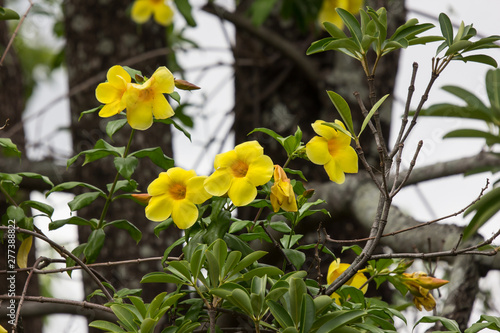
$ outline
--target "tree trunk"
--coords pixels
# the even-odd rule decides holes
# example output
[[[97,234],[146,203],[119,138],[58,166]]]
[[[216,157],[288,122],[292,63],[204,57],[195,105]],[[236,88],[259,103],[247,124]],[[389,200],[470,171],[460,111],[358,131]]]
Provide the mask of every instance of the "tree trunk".
[[[149,78],[157,67],[166,65],[166,56],[147,57],[149,51],[166,47],[166,30],[152,21],[138,27],[126,13],[125,2],[118,0],[102,1],[92,0],[66,2],[65,7],[65,25],[67,42],[66,53],[70,93],[79,88],[78,93],[72,94],[70,99],[74,153],[92,148],[97,140],[104,139],[116,146],[125,146],[130,131],[128,126],[114,136],[112,141],[105,137],[104,127],[108,120],[100,118],[95,113],[77,120],[81,112],[99,105],[95,97],[95,89],[98,83],[106,80],[106,71],[113,65],[128,65],[141,71]],[[124,200],[118,200],[113,203],[105,219],[109,221],[127,219],[140,229],[144,235],[138,246],[125,231],[110,227],[105,229],[106,233],[105,244],[97,261],[111,261],[163,255],[164,249],[180,236],[177,228],[167,234],[161,234],[158,239],[152,232],[155,225],[145,218],[144,210],[134,203]],[[136,265],[122,266],[115,269],[99,271],[116,289],[127,288],[143,288],[142,296],[148,302],[156,295],[164,290],[164,285],[138,285],[142,277],[148,272],[162,270],[159,262]],[[137,130],[131,149],[133,151],[148,147],[160,146],[166,155],[172,156],[170,128],[161,124],[156,124],[145,133]],[[96,162],[77,168],[77,179],[104,188],[107,183],[111,183],[117,171],[111,166],[112,160],[108,157],[103,163]],[[139,183],[139,190],[145,192],[148,185],[162,170],[147,161],[141,160],[137,171],[133,176]],[[103,201],[98,201],[77,213],[86,218],[99,218],[103,207]],[[87,242],[90,230],[82,227],[78,230],[80,243]],[[85,279],[85,294],[96,289],[96,285]],[[131,59],[139,55],[145,60],[139,61]]]

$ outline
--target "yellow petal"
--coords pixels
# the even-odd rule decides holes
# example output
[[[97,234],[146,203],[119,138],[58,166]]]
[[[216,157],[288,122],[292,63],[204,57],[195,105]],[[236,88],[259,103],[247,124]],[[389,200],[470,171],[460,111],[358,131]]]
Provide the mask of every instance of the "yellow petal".
[[[322,120],[317,120],[312,124],[311,125],[313,129],[319,136],[323,137],[328,140],[336,136],[336,130],[330,126],[324,125],[322,124],[326,122]]]
[[[214,196],[221,196],[227,193],[230,187],[233,177],[228,168],[223,168],[217,170],[204,181],[204,186],[206,191],[210,194]]]
[[[154,95],[153,102],[153,114],[156,119],[164,119],[172,117],[175,113],[163,94],[159,93]]]
[[[195,223],[198,218],[199,213],[197,207],[190,201],[185,199],[183,200],[177,200],[173,202],[172,219],[179,229],[186,229],[190,227]]]
[[[108,70],[107,74],[107,78],[108,82],[112,84],[116,87],[120,89],[126,89],[127,83],[131,83],[131,78],[129,74],[121,66],[117,65],[115,65]]]
[[[150,102],[139,102],[132,106],[127,105],[127,120],[130,126],[135,129],[140,130],[145,130],[149,128],[153,124],[152,103]]]
[[[226,153],[217,154],[214,160],[214,169],[216,170],[220,168],[226,168],[231,166],[238,158],[237,154],[233,149],[232,151],[224,152]]]
[[[140,24],[145,23],[150,17],[153,12],[153,8],[149,0],[136,0],[133,5],[131,12],[131,16],[133,21]]]
[[[31,249],[32,245],[33,236],[30,236],[25,239],[22,242],[19,248],[17,255],[17,263],[20,269],[21,268],[26,268],[27,266],[27,262],[29,253]]]
[[[244,206],[248,204],[255,199],[257,195],[257,191],[256,187],[249,182],[246,178],[234,178],[229,189],[228,194],[229,198],[231,199],[235,206]]]
[[[152,82],[151,87],[155,92],[160,93],[166,93],[168,94],[174,92],[175,83],[173,74],[165,67],[161,66],[155,71],[150,79]]]
[[[271,178],[273,174],[273,170],[274,168],[273,163],[270,157],[266,155],[261,155],[256,158],[249,164],[247,173],[246,178],[254,185],[252,186],[257,186],[262,185],[268,182]]]
[[[238,159],[243,161],[248,164],[249,164],[254,160],[260,156],[263,155],[263,149],[261,145],[256,141],[254,140],[255,141],[250,141],[242,143],[236,146],[234,150],[236,154]]]
[[[327,283],[329,284],[333,283],[333,281],[341,274],[336,270],[338,270],[341,264],[340,263],[340,259],[333,260],[329,267],[327,275]],[[347,264],[342,264],[345,265]],[[344,270],[346,269],[345,267]]]
[[[349,280],[347,284],[361,290],[365,294],[368,288],[368,284],[365,284],[367,281],[368,280],[364,274],[359,272],[355,274],[354,277]],[[363,286],[363,288],[360,287]]]
[[[358,173],[358,156],[355,150],[350,146],[346,146],[346,147],[335,152],[332,157],[336,162],[337,166],[345,173]]]
[[[212,196],[204,189],[204,182],[207,177],[205,176],[197,176],[188,180],[186,184],[187,185],[186,190],[186,199],[190,200],[195,204],[201,204],[207,200]]]
[[[331,160],[331,156],[328,149],[328,143],[326,139],[322,137],[314,136],[306,145],[306,154],[309,159],[313,164],[323,165],[327,163]]]
[[[116,87],[109,82],[105,82],[98,85],[95,92],[96,99],[100,102],[104,104],[113,103],[111,102],[119,101],[121,98],[125,90],[121,90]]]
[[[169,187],[171,186],[172,182],[170,178],[167,173],[168,172],[161,172],[158,177],[150,183],[147,189],[148,194],[152,196],[158,196],[167,193]]]
[[[166,219],[171,216],[173,205],[173,200],[166,194],[158,196],[153,196],[150,200],[148,205],[145,210],[146,216],[150,221],[160,222]]]
[[[117,101],[105,105],[101,108],[99,112],[99,116],[105,118],[113,116],[121,112],[124,108],[122,104],[118,99]]]
[[[172,182],[172,183],[185,184],[186,184],[188,180],[194,177],[196,177],[196,172],[193,170],[185,170],[179,167],[174,167],[167,170],[167,174],[170,178]]]
[[[324,166],[325,169],[328,175],[330,180],[338,184],[340,184],[344,183],[345,179],[345,175],[341,168],[337,165],[336,161],[332,159],[327,163]]]
[[[351,1],[347,1],[347,7],[342,7],[344,8],[352,14],[357,14],[363,6],[364,4],[364,0],[349,0]]]
[[[172,22],[174,13],[170,7],[162,2],[160,3],[154,7],[154,18],[157,23],[166,26],[170,25]]]

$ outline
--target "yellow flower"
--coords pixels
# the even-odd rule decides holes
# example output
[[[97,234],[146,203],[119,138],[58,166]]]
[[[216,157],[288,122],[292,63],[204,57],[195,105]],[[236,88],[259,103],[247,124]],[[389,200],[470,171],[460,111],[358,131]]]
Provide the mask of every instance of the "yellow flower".
[[[321,26],[323,22],[329,22],[335,24],[339,28],[343,30],[344,24],[340,17],[335,9],[337,8],[341,8],[346,10],[352,14],[357,14],[362,6],[363,6],[364,0],[323,0],[322,6],[320,10],[318,20]]]
[[[427,274],[422,272],[415,272],[411,274],[407,273],[403,273],[402,282],[408,289],[414,297],[413,301],[418,310],[422,312],[422,305],[428,312],[435,308],[436,302],[429,290],[438,288],[445,284],[447,284],[449,281],[427,276]]]
[[[122,97],[131,81],[130,76],[121,66],[117,65],[110,68],[107,73],[107,82],[99,84],[96,89],[95,95],[98,101],[105,104],[99,112],[99,116],[106,118],[117,114],[124,110],[126,106]]]
[[[156,119],[165,119],[174,115],[174,111],[163,94],[166,93],[168,94],[173,92],[175,87],[173,74],[165,67],[163,66],[158,68],[148,80],[142,84],[137,84],[131,83],[123,96],[127,110],[127,120],[132,128],[140,130],[146,130],[153,124],[153,114]]]
[[[181,229],[185,229],[190,227],[195,223],[198,218],[198,209],[194,204],[201,204],[212,196],[205,191],[203,186],[206,176],[197,176],[194,170],[188,171],[178,167],[174,167],[164,172],[160,173],[159,177],[152,182],[148,187],[148,193],[151,197],[145,210],[147,219],[158,222],[162,221],[171,216],[175,224]]]
[[[0,333],[8,333],[7,330],[0,325]]]
[[[314,163],[319,165],[323,165],[330,179],[338,184],[342,184],[345,180],[345,173],[358,173],[358,157],[355,151],[350,145],[351,138],[347,135],[327,125],[323,125],[324,121],[318,119],[312,126],[315,132],[319,135],[312,138],[306,145],[306,153],[308,158]],[[346,128],[341,121],[335,120],[336,125]]]
[[[232,201],[236,206],[242,206],[246,205],[256,198],[257,192],[256,187],[265,184],[270,180],[273,173],[273,162],[267,155],[263,155],[263,149],[257,141],[250,141],[238,145],[231,151],[216,155],[214,162],[214,173],[206,179],[204,184],[207,192],[215,196],[222,196],[227,194]]]
[[[331,263],[328,270],[327,277],[327,283],[330,284],[334,282],[351,264],[340,263],[340,259],[337,259]],[[357,272],[352,278],[345,283],[345,285],[351,286],[361,290],[365,294],[368,288],[367,280],[366,276],[362,272]],[[331,296],[335,301],[336,303],[340,305],[340,297],[337,293],[333,293]]]
[[[290,180],[287,176],[285,172],[279,165],[274,165],[274,184],[271,188],[271,193],[270,197],[271,203],[273,207],[274,212],[278,212],[280,207],[284,210],[288,212],[294,212],[298,211],[295,196]]]
[[[170,6],[163,0],[136,0],[133,5],[131,12],[131,16],[134,21],[139,24],[142,24],[149,20],[152,14],[154,15],[154,20],[159,24],[166,26],[170,25],[172,22],[174,13]]]

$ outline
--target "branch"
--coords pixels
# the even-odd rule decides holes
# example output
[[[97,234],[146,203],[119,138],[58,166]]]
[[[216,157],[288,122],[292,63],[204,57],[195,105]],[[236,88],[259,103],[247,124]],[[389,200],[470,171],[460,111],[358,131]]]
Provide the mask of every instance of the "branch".
[[[8,43],[7,47],[6,47],[0,60],[0,68],[3,64],[3,62],[8,52],[11,47],[14,40],[20,28],[28,14],[31,9],[33,5],[33,4],[32,0],[28,0],[29,2],[29,7],[21,18],[15,30]]]
[[[317,70],[307,58],[302,50],[298,50],[296,46],[286,40],[279,35],[268,29],[262,26],[258,27],[254,25],[246,18],[236,13],[228,11],[222,7],[210,2],[201,9],[207,12],[213,14],[233,24],[237,28],[245,31],[251,34],[263,42],[275,48],[281,52],[283,56],[289,58],[302,72],[313,86],[318,86],[322,81],[321,76]]]

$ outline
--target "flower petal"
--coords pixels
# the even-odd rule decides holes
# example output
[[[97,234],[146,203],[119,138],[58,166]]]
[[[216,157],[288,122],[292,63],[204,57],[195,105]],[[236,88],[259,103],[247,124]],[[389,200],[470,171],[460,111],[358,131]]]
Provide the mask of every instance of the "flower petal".
[[[124,108],[122,104],[118,99],[117,101],[104,105],[99,112],[99,116],[105,118],[113,116],[121,112]]]
[[[214,196],[221,196],[227,193],[231,185],[231,180],[232,182],[233,177],[228,168],[222,168],[217,170],[204,181],[204,187],[206,191],[210,194]]]
[[[162,221],[166,219],[171,215],[173,207],[173,200],[167,195],[161,195],[159,196],[155,196],[151,198],[145,210],[146,216],[149,220],[158,222]]]
[[[154,18],[157,23],[166,26],[170,25],[172,23],[173,19],[174,12],[173,11],[170,7],[162,2],[160,3],[154,7]]]
[[[229,198],[231,199],[235,206],[242,206],[246,205],[255,199],[257,195],[257,191],[256,187],[249,182],[246,178],[234,178],[229,189],[228,194]]]
[[[130,126],[135,129],[140,130],[145,130],[149,128],[153,124],[152,103],[150,102],[141,101],[131,106],[127,105],[127,120]]]
[[[133,5],[131,12],[131,14],[132,20],[139,24],[145,23],[150,17],[153,12],[153,8],[148,0],[136,0]]]
[[[332,160],[325,164],[324,167],[328,175],[330,180],[337,183],[337,184],[341,184],[344,183],[345,179],[345,175],[341,168],[338,165],[335,160],[332,159]]]
[[[158,196],[163,194],[168,193],[168,188],[172,185],[172,181],[167,172],[161,172],[158,177],[150,183],[147,189],[148,194],[152,196]]]
[[[121,98],[125,90],[121,90],[109,82],[104,82],[106,83],[100,83],[97,87],[95,93],[96,99],[100,102],[104,104],[113,103],[111,102],[119,101]]]
[[[314,136],[306,145],[306,154],[309,159],[313,164],[323,165],[327,163],[331,160],[331,156],[328,149],[328,143],[326,139],[322,137]]]
[[[329,267],[327,275],[327,283],[330,284],[339,276],[341,272],[339,274],[337,271],[340,266],[340,259],[333,260]],[[346,269],[345,267],[344,270]]]
[[[316,133],[320,136],[325,138],[325,139],[329,140],[334,137],[336,133],[335,129],[329,126],[325,125],[322,124],[327,122],[323,120],[317,120],[312,124],[311,125],[312,127],[315,132]]]
[[[154,95],[153,102],[153,114],[156,119],[164,119],[172,117],[175,114],[171,106],[166,99],[163,94],[159,93]]]
[[[253,186],[257,186],[262,185],[268,182],[271,178],[273,174],[274,168],[273,163],[270,157],[266,155],[261,155],[253,160],[249,165],[246,177],[253,185]]]
[[[224,168],[231,167],[231,166],[238,158],[237,153],[233,150],[224,153],[218,154],[217,154],[214,160],[214,169],[217,170],[220,168]]]
[[[108,70],[107,75],[107,79],[109,83],[113,84],[117,88],[125,90],[127,85],[127,83],[131,83],[131,78],[129,74],[126,72],[124,68],[118,65],[115,65]]]
[[[175,87],[175,83],[173,74],[164,66],[161,66],[155,71],[150,79],[151,81],[151,88],[157,93],[166,93],[168,94],[173,92]]]
[[[172,219],[179,229],[186,229],[190,227],[195,223],[198,218],[199,212],[197,208],[191,201],[185,199],[183,200],[177,200],[173,202]]]
[[[355,150],[350,146],[346,146],[346,147],[335,152],[332,157],[336,162],[337,166],[344,172],[351,173],[358,173],[358,156]]]
[[[253,140],[254,141],[250,141],[242,143],[236,146],[234,150],[236,154],[238,159],[246,163],[247,165],[260,156],[263,155],[263,149],[262,147],[257,141]]]
[[[204,182],[207,177],[205,176],[197,176],[188,180],[186,184],[186,199],[190,200],[195,204],[201,204],[207,200],[212,196],[204,189]]]
[[[167,173],[173,183],[185,184],[189,181],[188,180],[194,177],[196,177],[196,172],[193,170],[185,170],[179,167],[174,167],[169,169],[168,169],[166,173]]]

